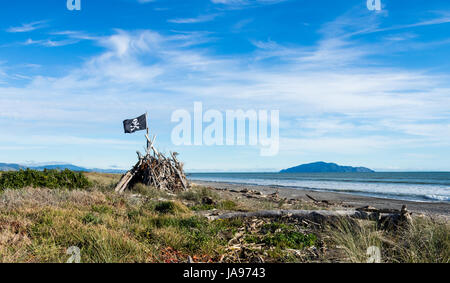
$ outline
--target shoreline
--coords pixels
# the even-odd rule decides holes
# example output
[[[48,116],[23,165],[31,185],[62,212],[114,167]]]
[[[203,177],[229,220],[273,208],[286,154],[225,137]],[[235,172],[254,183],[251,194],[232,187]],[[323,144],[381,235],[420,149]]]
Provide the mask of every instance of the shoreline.
[[[346,206],[357,208],[369,205],[377,208],[400,209],[402,205],[406,205],[408,210],[414,213],[441,216],[450,219],[450,203],[438,202],[418,202],[374,197],[355,195],[349,193],[327,192],[287,187],[281,187],[266,185],[240,184],[223,182],[192,180],[188,180],[193,184],[204,186],[208,186],[219,189],[237,190],[248,189],[257,191],[267,195],[277,192],[281,197],[289,199],[296,199],[309,200],[307,194],[317,199],[340,203]]]

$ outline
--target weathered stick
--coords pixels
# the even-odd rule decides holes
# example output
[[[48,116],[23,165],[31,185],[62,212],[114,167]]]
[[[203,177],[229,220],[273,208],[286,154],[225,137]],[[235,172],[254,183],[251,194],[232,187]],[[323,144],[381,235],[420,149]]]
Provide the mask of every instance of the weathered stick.
[[[131,171],[129,171],[124,175],[123,175],[118,184],[117,184],[115,188],[115,192],[119,192],[120,193],[125,189],[129,182],[132,178],[133,175]]]
[[[147,140],[149,145],[156,155],[159,155],[158,151],[156,149],[153,145],[153,144],[154,139],[152,142],[148,135],[147,133],[145,136]]]
[[[318,200],[307,194],[306,193],[306,197],[307,197],[316,203],[320,203],[328,205],[332,204],[328,201],[326,200]]]

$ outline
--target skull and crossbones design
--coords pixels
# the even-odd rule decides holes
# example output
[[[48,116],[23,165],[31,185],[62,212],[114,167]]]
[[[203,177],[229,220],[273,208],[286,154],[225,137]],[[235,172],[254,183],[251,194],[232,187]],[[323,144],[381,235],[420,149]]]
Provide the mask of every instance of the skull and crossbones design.
[[[131,126],[131,131],[133,131],[140,128],[140,125],[138,119],[133,119]]]

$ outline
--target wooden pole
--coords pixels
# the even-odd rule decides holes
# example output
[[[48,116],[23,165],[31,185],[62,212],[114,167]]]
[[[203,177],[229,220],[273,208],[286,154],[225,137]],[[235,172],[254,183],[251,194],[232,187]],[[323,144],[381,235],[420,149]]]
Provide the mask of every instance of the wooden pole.
[[[145,114],[146,120],[146,130],[147,134],[146,136],[150,135],[149,134],[148,119],[148,115],[147,110]],[[147,143],[147,156],[149,153],[149,142],[147,138],[146,137]]]

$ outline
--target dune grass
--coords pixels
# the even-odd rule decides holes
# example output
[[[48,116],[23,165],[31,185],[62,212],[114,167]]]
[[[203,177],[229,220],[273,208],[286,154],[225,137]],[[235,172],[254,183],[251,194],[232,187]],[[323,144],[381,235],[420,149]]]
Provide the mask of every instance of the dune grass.
[[[395,231],[388,231],[380,229],[375,222],[362,221],[358,222],[351,222],[347,220],[342,220],[327,228],[328,241],[331,246],[338,247],[341,252],[342,256],[341,260],[352,262],[366,262],[368,257],[367,250],[370,246],[379,247],[381,254],[381,262],[394,263],[450,263],[450,226],[445,220],[426,217],[414,217],[411,225],[401,227]]]

